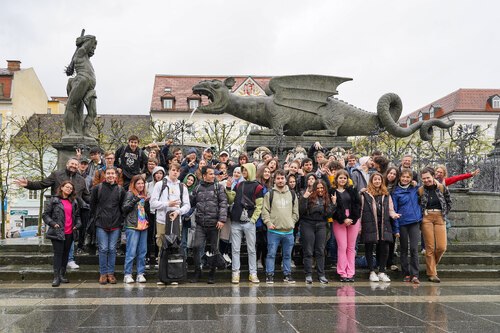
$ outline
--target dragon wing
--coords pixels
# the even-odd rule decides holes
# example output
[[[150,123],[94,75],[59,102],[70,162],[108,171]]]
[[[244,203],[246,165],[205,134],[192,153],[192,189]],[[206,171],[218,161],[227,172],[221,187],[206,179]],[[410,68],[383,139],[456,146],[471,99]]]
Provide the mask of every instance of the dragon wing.
[[[332,76],[312,75],[294,75],[292,76],[284,76],[272,78],[269,83],[269,88],[274,95],[274,103],[283,106],[314,114],[318,114],[318,108],[328,103],[327,98],[333,95],[338,94],[337,90],[337,86],[346,81],[353,80],[350,78],[336,77]]]

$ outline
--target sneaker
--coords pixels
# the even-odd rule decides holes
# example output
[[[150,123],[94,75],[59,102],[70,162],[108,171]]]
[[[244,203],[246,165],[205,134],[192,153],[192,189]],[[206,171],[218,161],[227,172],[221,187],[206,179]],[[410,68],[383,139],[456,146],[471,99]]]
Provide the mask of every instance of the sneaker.
[[[239,284],[240,280],[240,274],[238,273],[232,273],[232,278],[231,283],[235,284]]]
[[[140,275],[137,275],[136,281],[139,283],[146,283],[146,280],[143,274],[138,274]]]
[[[423,249],[421,250],[421,254],[425,256],[426,255],[426,251],[427,250]]]
[[[257,265],[258,270],[263,270],[264,268],[263,264],[259,261],[258,260]]]
[[[355,281],[354,277],[349,277],[351,278],[347,278],[346,282],[352,282],[350,283],[354,282],[355,282]]]
[[[318,279],[321,284],[328,284],[329,281],[328,280],[325,276],[320,276]]]
[[[398,271],[399,269],[397,265],[391,265],[390,268],[391,271]]]
[[[259,281],[257,274],[250,274],[249,277],[249,281],[253,283],[260,283],[260,279]]]
[[[373,271],[370,272],[369,281],[374,282],[379,282],[380,280],[376,273]]]
[[[348,282],[348,278],[346,277],[340,277],[340,282],[341,282],[343,283]]]
[[[79,268],[79,264],[78,266],[75,261],[71,261],[67,263],[67,268],[73,269],[77,269]]]
[[[174,282],[169,283],[172,285],[177,285],[180,283],[174,281]]]
[[[294,262],[292,260],[290,266],[292,268],[296,268],[296,266]]]
[[[135,282],[133,278],[132,279],[132,275],[125,275],[124,278],[123,282],[127,284],[132,283],[134,283]]]
[[[165,285],[165,283],[160,281],[159,280],[156,284],[160,286],[161,285]]]
[[[306,276],[305,280],[306,284],[312,284],[313,282],[312,276],[308,275],[309,276]]]
[[[391,281],[389,277],[388,277],[386,273],[382,272],[378,274],[378,277],[379,281],[384,282],[389,282]]]
[[[439,278],[436,276],[430,276],[428,279],[430,282],[439,283],[441,282]]]
[[[274,278],[272,274],[266,274],[266,283],[269,284],[273,284],[274,282]]]
[[[417,276],[414,276],[411,280],[412,283],[416,284],[420,284],[420,282]]]
[[[412,278],[408,275],[404,277],[403,282],[411,282],[412,279],[410,279]]]
[[[290,284],[294,284],[295,282],[295,281],[292,277],[291,275],[285,275],[283,281]]]

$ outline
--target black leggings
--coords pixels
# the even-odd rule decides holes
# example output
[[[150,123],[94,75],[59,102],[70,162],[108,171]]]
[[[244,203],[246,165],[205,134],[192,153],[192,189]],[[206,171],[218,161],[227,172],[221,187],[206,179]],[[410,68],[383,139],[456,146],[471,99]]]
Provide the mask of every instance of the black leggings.
[[[52,240],[53,249],[54,253],[53,264],[54,273],[60,273],[62,269],[64,271],[66,270],[66,266],[68,262],[69,251],[73,240],[73,234],[65,234],[65,241],[59,240]]]
[[[365,243],[365,256],[367,261],[368,267],[370,271],[374,271],[373,254],[374,247],[376,246],[378,256],[378,264],[379,272],[385,272],[388,258],[389,254],[389,248],[390,242],[381,240],[376,243]]]

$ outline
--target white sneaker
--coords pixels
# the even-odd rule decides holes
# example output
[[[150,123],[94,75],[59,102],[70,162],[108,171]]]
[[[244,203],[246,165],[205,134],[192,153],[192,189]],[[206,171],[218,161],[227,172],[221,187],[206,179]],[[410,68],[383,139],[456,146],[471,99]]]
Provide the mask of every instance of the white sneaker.
[[[263,270],[264,268],[263,264],[259,261],[257,263],[257,267],[259,270]]]
[[[373,270],[371,273],[370,271],[369,281],[374,282],[378,282],[380,281],[378,276],[377,275]]]
[[[180,283],[174,281],[174,282],[169,283],[172,285],[177,285]]]
[[[235,284],[239,284],[240,280],[240,274],[237,272],[233,272],[232,274],[232,278],[231,283]]]
[[[257,276],[257,274],[250,274],[249,277],[249,281],[253,283],[257,283],[256,284],[260,283],[260,281]]]
[[[73,269],[77,269],[79,268],[79,264],[78,266],[75,261],[71,261],[67,263],[67,268]]]
[[[382,272],[383,273],[379,273],[378,276],[379,281],[384,282],[389,282],[391,281],[389,277],[388,278],[387,274]]]
[[[426,255],[426,251],[427,250],[423,249],[421,250],[421,254],[425,256]]]
[[[132,275],[125,275],[124,278],[123,282],[127,284],[132,283],[134,283],[134,278],[133,280]]]
[[[145,283],[146,281],[146,280],[143,274],[139,274],[141,275],[137,275],[136,281],[139,283]]]

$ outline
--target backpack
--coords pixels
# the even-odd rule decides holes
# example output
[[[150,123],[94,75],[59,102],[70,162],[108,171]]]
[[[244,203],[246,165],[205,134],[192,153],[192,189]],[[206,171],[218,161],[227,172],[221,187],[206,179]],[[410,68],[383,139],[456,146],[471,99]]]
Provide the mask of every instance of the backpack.
[[[418,193],[419,197],[421,197],[424,193],[424,188],[422,185],[420,188],[419,186]],[[444,185],[440,183],[439,182],[438,187],[440,191],[440,192],[444,194]]]
[[[292,200],[292,209],[294,208],[295,204],[296,195],[295,191],[291,190]],[[271,189],[270,191],[269,200],[270,204],[270,208],[272,208],[273,197],[274,189]]]
[[[164,178],[162,180],[162,187],[159,194],[158,199],[159,201],[165,188],[168,188],[167,180],[168,179]],[[181,208],[183,204],[183,195],[185,184],[181,182],[179,182],[180,197],[181,203]]]

